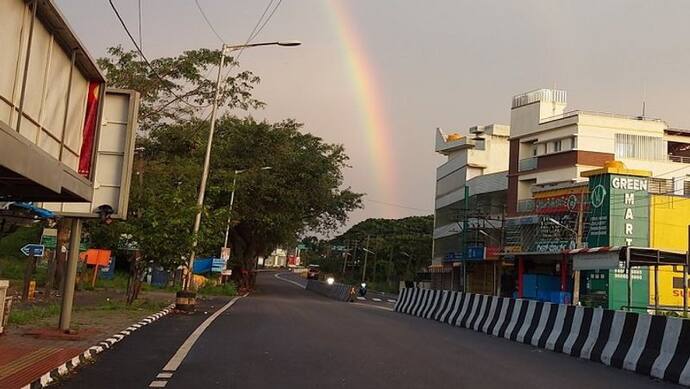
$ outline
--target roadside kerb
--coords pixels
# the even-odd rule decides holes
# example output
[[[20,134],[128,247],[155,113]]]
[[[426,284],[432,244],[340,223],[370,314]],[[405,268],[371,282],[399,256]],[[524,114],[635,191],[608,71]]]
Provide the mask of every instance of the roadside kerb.
[[[536,301],[440,290],[409,288],[402,290],[395,306],[394,311],[430,319],[577,357],[684,385],[690,387],[690,320],[672,317],[541,302]]]
[[[56,380],[75,370],[78,366],[93,359],[94,356],[113,347],[113,345],[122,340],[133,332],[147,325],[152,323],[173,311],[174,305],[173,304],[159,312],[149,316],[104,340],[85,350],[70,360],[44,374],[39,378],[26,385],[21,389],[29,389],[42,388],[48,386]]]

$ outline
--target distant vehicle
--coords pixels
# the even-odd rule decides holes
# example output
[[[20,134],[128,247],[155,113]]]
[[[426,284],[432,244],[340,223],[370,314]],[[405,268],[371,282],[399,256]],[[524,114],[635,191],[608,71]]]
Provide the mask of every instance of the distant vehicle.
[[[319,265],[310,265],[308,266],[307,277],[309,279],[318,279],[320,274],[320,270]]]

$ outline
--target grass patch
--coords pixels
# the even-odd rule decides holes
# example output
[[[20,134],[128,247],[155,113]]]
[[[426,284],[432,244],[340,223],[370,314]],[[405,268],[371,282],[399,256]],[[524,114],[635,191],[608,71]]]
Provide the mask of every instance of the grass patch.
[[[14,280],[21,280],[23,279],[26,263],[26,262],[21,260],[4,257],[0,259],[0,278]]]
[[[10,312],[9,324],[22,325],[38,321],[50,317],[59,315],[60,309],[60,304],[50,304],[48,305],[38,305],[27,307],[13,307]]]
[[[141,310],[148,311],[156,311],[164,308],[170,304],[167,302],[154,302],[147,299],[139,299],[134,301],[132,305],[127,305],[124,301],[108,299],[99,305],[81,308],[80,310],[86,311],[141,311]]]
[[[202,295],[213,296],[237,296],[237,291],[234,283],[230,282],[225,284],[219,285],[214,285],[208,282],[199,288],[197,292]]]

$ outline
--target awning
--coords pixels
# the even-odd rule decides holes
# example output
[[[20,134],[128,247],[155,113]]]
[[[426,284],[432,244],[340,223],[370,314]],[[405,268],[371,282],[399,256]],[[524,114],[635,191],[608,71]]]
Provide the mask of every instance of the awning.
[[[653,248],[632,247],[624,246],[609,246],[607,247],[583,248],[570,250],[565,253],[573,257],[573,270],[598,270],[618,268],[620,262],[627,262],[627,255],[628,249],[630,254],[630,266],[637,266],[670,265],[686,265],[686,254],[681,252],[670,251]]]

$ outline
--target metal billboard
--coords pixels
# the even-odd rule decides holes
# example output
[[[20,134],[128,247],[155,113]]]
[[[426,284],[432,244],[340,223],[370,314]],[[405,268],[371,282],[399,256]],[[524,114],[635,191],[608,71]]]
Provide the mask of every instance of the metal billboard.
[[[109,218],[116,219],[126,219],[128,206],[132,170],[137,127],[137,114],[139,106],[139,94],[135,91],[108,88],[106,91],[101,123],[97,135],[97,147],[94,160],[94,182],[92,202],[88,203],[83,202],[67,203],[43,203],[43,207],[65,217],[98,218],[97,208],[106,205],[112,207],[113,213]]]

